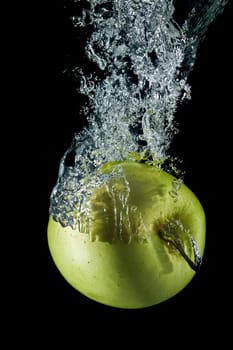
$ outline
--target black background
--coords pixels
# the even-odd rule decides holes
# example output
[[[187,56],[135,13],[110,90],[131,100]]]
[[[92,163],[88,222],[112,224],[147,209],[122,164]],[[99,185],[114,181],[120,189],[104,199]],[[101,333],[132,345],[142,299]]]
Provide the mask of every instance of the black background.
[[[82,102],[77,95],[73,81],[64,76],[62,72],[67,59],[67,50],[73,42],[67,37],[70,33],[64,18],[63,2],[53,3],[51,12],[44,22],[43,17],[37,22],[37,29],[28,59],[32,75],[27,87],[28,95],[32,102],[26,110],[35,116],[27,124],[33,156],[33,165],[31,152],[25,163],[31,166],[28,175],[29,199],[29,206],[32,213],[28,219],[30,231],[27,237],[25,274],[26,278],[25,288],[21,287],[23,296],[21,302],[24,310],[29,309],[28,323],[32,325],[37,322],[37,339],[46,339],[71,341],[78,346],[84,339],[86,347],[92,344],[98,346],[123,346],[125,341],[132,341],[134,345],[143,340],[144,347],[149,345],[156,346],[160,340],[166,345],[171,342],[174,346],[182,345],[187,335],[189,340],[188,344],[200,346],[201,339],[211,339],[222,340],[222,345],[227,338],[226,321],[231,304],[231,248],[230,244],[231,228],[231,161],[232,71],[232,40],[231,36],[232,4],[227,5],[223,14],[210,26],[206,38],[199,48],[195,65],[189,79],[192,89],[192,99],[178,108],[176,118],[179,124],[180,133],[174,138],[173,152],[181,158],[186,173],[185,182],[199,198],[206,212],[207,224],[207,240],[202,269],[185,289],[168,301],[149,308],[138,310],[122,310],[99,304],[85,297],[71,287],[62,277],[52,261],[47,244],[47,230],[49,202],[50,193],[56,181],[59,162],[64,152],[69,146],[75,132],[82,128],[85,121],[77,118],[79,107]]]

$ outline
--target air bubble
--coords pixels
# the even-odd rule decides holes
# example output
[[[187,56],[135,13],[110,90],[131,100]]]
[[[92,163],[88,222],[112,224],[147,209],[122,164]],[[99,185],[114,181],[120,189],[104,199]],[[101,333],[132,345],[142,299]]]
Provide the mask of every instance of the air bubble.
[[[228,0],[222,2],[213,0],[206,2],[199,0],[190,2],[186,9],[186,17],[181,19],[182,25],[175,22],[174,18],[178,18],[177,9],[175,14],[174,1],[166,0],[107,0],[89,0],[87,9],[83,9],[80,15],[71,14],[70,19],[75,27],[87,27],[90,32],[90,23],[93,30],[88,37],[85,48],[87,58],[97,66],[96,71],[102,71],[101,76],[94,72],[90,74],[85,74],[80,67],[72,68],[79,80],[79,92],[85,96],[90,103],[82,109],[86,114],[89,126],[75,136],[71,147],[65,154],[61,161],[58,180],[51,194],[50,211],[54,219],[60,222],[64,226],[76,227],[79,222],[83,203],[87,201],[94,189],[105,181],[104,176],[99,174],[98,169],[106,162],[126,160],[129,154],[142,154],[149,150],[150,156],[150,165],[165,162],[169,157],[169,151],[174,135],[178,130],[174,125],[174,116],[178,103],[190,97],[190,87],[187,81],[188,76],[193,67],[199,42],[204,36],[209,25],[223,9]],[[180,183],[174,183],[170,193],[171,197],[177,201]],[[77,154],[70,162],[64,160],[71,151]],[[89,230],[88,212],[86,212],[86,231]]]

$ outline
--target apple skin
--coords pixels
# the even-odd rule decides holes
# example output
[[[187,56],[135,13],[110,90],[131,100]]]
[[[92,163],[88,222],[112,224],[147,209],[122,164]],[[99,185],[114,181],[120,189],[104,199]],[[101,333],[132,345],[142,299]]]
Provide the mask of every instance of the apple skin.
[[[165,226],[171,221],[178,222],[185,228],[185,232],[189,232],[195,240],[201,256],[203,255],[205,243],[205,216],[204,211],[199,201],[192,191],[182,184],[175,199],[171,194],[175,177],[155,167],[134,162],[124,162],[117,165],[123,170],[124,176],[130,189],[130,194],[127,199],[128,207],[135,209],[126,213],[131,219],[132,225],[129,225],[136,233],[131,240],[127,241],[129,237],[127,229],[125,234],[126,240],[112,237],[115,226],[112,221],[104,219],[103,204],[109,209],[112,204],[106,196],[105,189],[100,187],[92,196],[92,209],[89,214],[92,216],[91,235],[69,227],[63,227],[50,216],[48,227],[48,243],[51,254],[57,267],[66,280],[77,290],[88,297],[98,302],[114,307],[131,309],[148,307],[162,302],[177,294],[191,281],[195,273],[178,251],[159,237],[158,230]],[[120,189],[113,178],[109,186],[117,191]],[[185,242],[189,256],[193,259],[192,251]],[[113,166],[106,167],[103,171],[110,172]]]

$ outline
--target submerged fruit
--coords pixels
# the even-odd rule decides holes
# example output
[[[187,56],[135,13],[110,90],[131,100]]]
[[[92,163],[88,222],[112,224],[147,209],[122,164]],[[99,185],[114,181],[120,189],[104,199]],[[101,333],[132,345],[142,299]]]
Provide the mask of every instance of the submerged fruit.
[[[48,241],[51,254],[58,268],[66,280],[75,288],[88,297],[104,304],[122,308],[143,308],[159,303],[175,295],[187,285],[193,277],[203,254],[205,242],[205,216],[202,206],[194,194],[183,184],[179,184],[174,177],[156,167],[134,162],[108,163],[102,167],[101,172],[110,175],[107,181],[96,188],[90,196],[88,203],[79,217],[79,224],[74,230],[70,227],[63,227],[50,216],[48,228]]]

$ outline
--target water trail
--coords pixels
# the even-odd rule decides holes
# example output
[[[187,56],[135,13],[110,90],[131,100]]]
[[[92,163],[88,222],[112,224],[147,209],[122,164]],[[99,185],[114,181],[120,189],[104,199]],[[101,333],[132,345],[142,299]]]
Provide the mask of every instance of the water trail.
[[[86,41],[85,48],[86,57],[97,67],[101,75],[94,72],[87,74],[79,67],[75,67],[75,73],[79,78],[79,92],[88,98],[88,108],[83,106],[83,112],[86,116],[89,125],[75,136],[71,146],[61,159],[58,180],[51,194],[50,214],[64,226],[75,227],[80,219],[80,212],[84,210],[87,218],[89,210],[88,205],[82,206],[94,188],[105,181],[105,175],[97,173],[98,168],[106,162],[122,160],[134,157],[162,164],[169,156],[169,149],[173,138],[178,130],[174,120],[174,116],[178,103],[190,98],[190,87],[187,82],[188,76],[193,67],[199,42],[203,39],[210,24],[223,10],[229,0],[189,0],[185,1],[157,0],[91,0],[87,1],[79,1],[79,11],[69,18],[77,29],[91,28],[91,34]],[[68,154],[75,151],[75,166],[67,166],[65,161]]]

